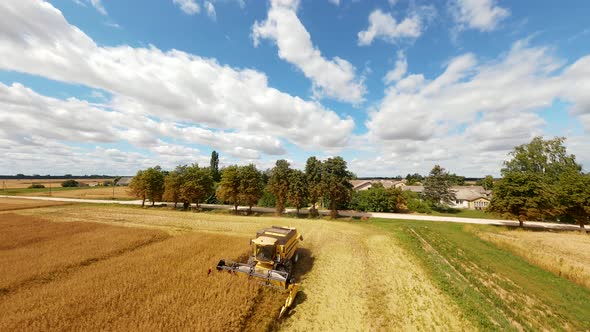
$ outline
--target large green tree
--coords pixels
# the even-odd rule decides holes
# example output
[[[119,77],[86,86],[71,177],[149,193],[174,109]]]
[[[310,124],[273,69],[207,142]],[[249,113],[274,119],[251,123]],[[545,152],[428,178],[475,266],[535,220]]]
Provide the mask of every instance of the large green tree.
[[[561,174],[566,171],[570,170],[581,171],[581,167],[576,161],[575,155],[567,153],[567,149],[564,145],[565,137],[556,137],[552,139],[545,140],[541,137],[535,137],[530,143],[519,145],[509,154],[511,159],[505,162],[502,171],[503,175],[511,172],[515,172],[540,175],[549,184],[554,184],[558,182]]]
[[[562,173],[560,177],[559,185],[557,191],[557,198],[559,203],[560,211],[559,211],[565,218],[578,223],[582,232],[586,232],[584,225],[590,222],[590,174],[584,174],[580,172],[570,170]]]
[[[295,207],[297,216],[299,216],[299,212],[301,208],[305,203],[308,196],[308,187],[307,178],[305,173],[299,170],[292,170],[290,176],[288,196],[288,201]]]
[[[174,202],[174,206],[176,209],[177,204],[180,200],[182,182],[183,180],[183,176],[187,167],[186,165],[182,166],[178,165],[175,170],[171,172],[165,177],[164,191],[163,200]]]
[[[567,153],[567,149],[564,145],[565,138],[561,137],[545,140],[541,137],[536,137],[529,143],[518,146],[508,155],[512,158],[505,162],[502,171],[503,179],[494,185],[494,191],[490,207],[492,211],[506,214],[518,218],[522,227],[524,219],[543,219],[549,216],[557,216],[566,210],[559,204],[565,200],[558,199],[557,195],[560,191],[560,182],[564,173],[573,174],[581,172],[581,166],[577,164],[575,156]]]
[[[290,172],[291,172],[290,165],[286,160],[278,160],[276,163],[274,168],[272,169],[268,184],[268,190],[275,196],[276,200],[276,213],[280,215],[284,211],[287,200],[289,190]]]
[[[351,198],[352,190],[352,186],[350,182],[352,178],[352,173],[348,171],[347,164],[342,157],[337,156],[337,157],[327,159],[322,166],[322,192],[324,193],[324,197],[328,200],[330,209],[330,214],[332,218],[336,218],[338,214],[338,209],[349,205]]]
[[[221,198],[221,199],[234,205],[234,212],[237,214],[240,196],[240,178],[239,169],[237,165],[232,165],[224,168],[221,174],[221,180],[217,190],[217,197]]]
[[[219,182],[221,178],[221,175],[219,169],[219,154],[214,150],[211,155],[210,162],[210,170],[212,178],[215,182]]]
[[[144,172],[143,170],[139,170],[136,174],[131,180],[128,186],[129,192],[134,196],[138,198],[142,199],[142,207],[145,206],[146,194],[146,183],[143,178]]]
[[[150,200],[153,207],[157,201],[161,201],[164,191],[164,183],[165,177],[160,166],[156,166],[146,169],[143,173],[142,179],[145,183],[145,193],[146,197]]]
[[[424,182],[423,198],[435,206],[448,205],[452,204],[456,199],[454,191],[451,189],[452,183],[448,173],[445,169],[438,165],[435,165]]]
[[[542,175],[533,173],[517,172],[507,172],[504,177],[495,184],[493,197],[487,210],[506,215],[512,218],[518,219],[520,226],[523,227],[525,220],[544,218],[554,207],[553,193],[550,186],[544,180]]]
[[[309,202],[313,205],[312,206],[309,212],[311,217],[319,215],[318,213],[316,205],[322,196],[322,162],[313,156],[307,159],[305,170],[306,179],[308,187]]]
[[[243,166],[238,168],[239,186],[239,200],[244,204],[248,205],[249,208],[248,213],[251,214],[252,210],[252,206],[257,204],[258,200],[262,197],[264,188],[263,183],[262,174],[253,164],[249,164],[251,165]]]
[[[182,177],[180,189],[180,197],[184,202],[195,203],[197,208],[199,208],[199,204],[205,200],[213,191],[214,186],[214,182],[209,168],[203,168],[198,166],[198,164],[194,164],[187,167],[184,172]]]
[[[491,190],[493,189],[495,180],[494,180],[493,176],[489,175],[488,175],[483,178],[484,179],[478,180],[477,184],[482,186],[485,190]]]

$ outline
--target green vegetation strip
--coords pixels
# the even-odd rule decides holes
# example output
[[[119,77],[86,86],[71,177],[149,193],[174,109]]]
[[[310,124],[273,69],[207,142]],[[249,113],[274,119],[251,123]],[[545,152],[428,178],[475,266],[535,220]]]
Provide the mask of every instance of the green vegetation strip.
[[[524,259],[479,238],[469,230],[475,227],[492,227],[416,221],[396,221],[376,219],[371,223],[392,233],[406,249],[413,253],[441,290],[451,297],[469,319],[481,330],[519,330],[532,331],[548,329],[553,330],[590,330],[590,290],[578,285],[529,263]]]

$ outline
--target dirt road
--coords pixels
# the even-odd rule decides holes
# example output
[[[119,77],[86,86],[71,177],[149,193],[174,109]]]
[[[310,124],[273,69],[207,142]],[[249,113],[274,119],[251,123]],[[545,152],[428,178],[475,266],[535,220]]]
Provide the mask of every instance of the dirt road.
[[[434,216],[409,214],[345,211],[339,211],[339,215],[354,217],[369,217],[386,219],[409,220],[418,220],[440,222],[448,222],[472,224],[481,224],[516,227],[519,226],[519,222],[514,220],[504,220],[456,217]],[[121,201],[113,200],[83,199],[52,197],[18,196],[10,196],[0,195],[0,198],[23,199],[42,200],[62,202],[73,202],[86,203],[109,204],[134,205],[141,205],[141,200]],[[580,229],[577,225],[529,221],[525,221],[525,227],[534,228],[564,230],[569,230],[576,231]],[[213,204],[201,204],[202,207],[212,209],[232,209],[234,206]],[[252,211],[267,213],[271,213],[275,211],[273,208],[254,207]],[[329,211],[325,210],[318,211],[324,215],[329,215]],[[285,213],[295,213],[294,209],[286,209]],[[304,214],[308,213],[307,209],[301,209],[300,213]],[[238,208],[242,210],[248,209],[244,205]],[[156,203],[157,206],[163,203]],[[169,205],[172,203],[164,203]]]

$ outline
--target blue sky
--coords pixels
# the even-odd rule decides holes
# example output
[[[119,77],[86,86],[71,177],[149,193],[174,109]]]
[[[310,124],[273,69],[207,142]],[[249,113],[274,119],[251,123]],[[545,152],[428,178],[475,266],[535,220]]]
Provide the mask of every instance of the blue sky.
[[[358,176],[391,176],[416,172],[425,173],[435,164],[468,176],[497,175],[509,150],[537,135],[567,137],[568,148],[588,170],[590,163],[590,28],[590,2],[475,0],[424,1],[414,0],[364,1],[340,0],[209,0],[114,1],[102,0],[11,0],[0,3],[0,60],[0,174],[30,173],[45,174],[132,174],[138,169],[158,164],[168,168],[187,163],[207,164],[212,149],[220,152],[222,165],[253,163],[264,169],[271,167],[277,159],[288,159],[296,167],[302,167],[310,154],[323,158],[341,154]]]

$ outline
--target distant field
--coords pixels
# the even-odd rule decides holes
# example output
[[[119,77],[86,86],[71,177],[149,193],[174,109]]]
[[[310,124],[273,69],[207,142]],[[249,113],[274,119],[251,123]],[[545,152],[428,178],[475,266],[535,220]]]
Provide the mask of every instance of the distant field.
[[[161,231],[138,228],[129,228],[84,222],[54,223],[35,217],[0,213],[0,271],[0,330],[7,331],[42,330],[160,330],[231,331],[268,330],[274,323],[285,297],[278,290],[224,273],[208,275],[206,270],[217,262],[218,257],[238,258],[248,247],[247,242],[235,240],[230,236],[191,233],[172,237]]]
[[[51,197],[77,198],[84,199],[113,199],[113,187],[83,187],[81,188],[75,188],[72,190],[51,191]],[[114,187],[114,198],[117,199],[138,199],[137,198],[128,193],[129,187],[119,186],[121,187]],[[43,190],[45,191],[23,192],[16,193],[16,195],[27,196],[50,196],[49,190]]]
[[[0,189],[4,189],[4,184],[7,189],[18,189],[27,188],[33,184],[39,184],[44,185],[48,188],[51,183],[52,188],[61,187],[61,183],[67,180],[72,180],[70,179],[0,179]],[[105,181],[111,181],[114,179],[72,179],[81,183],[88,184],[101,184]]]
[[[6,191],[0,191],[0,194],[3,194],[15,196],[31,196],[54,197],[90,199],[109,199],[124,200],[138,199],[128,193],[128,187],[121,186],[119,187],[114,187],[114,197],[113,194],[113,187],[70,187],[64,188],[60,187],[54,188],[42,188],[38,189],[20,188],[7,189]]]
[[[28,209],[32,208],[52,206],[69,204],[70,203],[62,202],[45,201],[24,199],[12,198],[0,198],[0,211],[18,210],[23,209]]]

